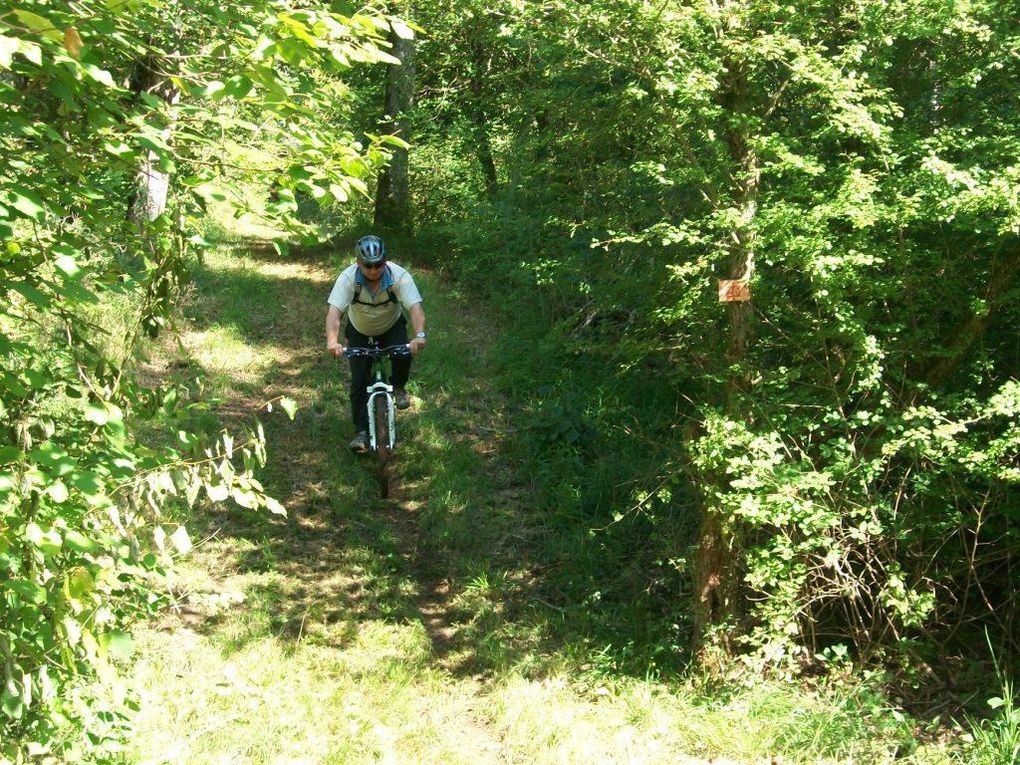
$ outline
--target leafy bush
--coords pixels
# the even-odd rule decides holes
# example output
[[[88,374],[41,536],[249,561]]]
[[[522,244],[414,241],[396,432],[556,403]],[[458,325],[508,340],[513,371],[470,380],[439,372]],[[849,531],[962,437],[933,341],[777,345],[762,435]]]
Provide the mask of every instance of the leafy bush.
[[[186,390],[139,382],[135,374],[136,352],[149,339],[166,332],[187,277],[189,245],[202,243],[194,221],[207,204],[229,202],[231,174],[278,192],[275,213],[299,231],[297,194],[343,201],[387,154],[317,120],[337,83],[334,76],[359,61],[384,61],[378,19],[272,5],[228,7],[221,4],[29,0],[0,11],[0,253],[0,664],[0,759],[48,758],[52,761],[110,757],[125,699],[112,691],[105,707],[93,707],[80,685],[92,676],[111,682],[117,661],[131,651],[127,625],[159,606],[157,578],[191,543],[171,512],[203,499],[283,512],[253,474],[266,458],[261,425],[239,439],[196,426]],[[272,162],[222,147],[220,135],[228,127],[240,142],[254,136],[273,149]]]
[[[421,198],[422,217],[450,240],[445,261],[472,290],[490,290],[506,309],[506,388],[522,401],[522,446],[550,514],[578,534],[577,513],[594,520],[639,505],[642,518],[607,569],[630,562],[652,575],[648,560],[674,561],[683,570],[670,581],[675,615],[697,645],[711,633],[789,671],[810,665],[826,647],[848,646],[854,656],[872,658],[911,648],[924,635],[961,636],[974,621],[994,624],[1004,636],[1015,619],[1017,520],[1016,348],[1018,244],[1016,111],[1006,95],[1016,86],[1007,5],[861,4],[832,13],[808,10],[793,17],[756,3],[651,6],[630,2],[550,5],[495,13],[436,11],[441,31],[423,51],[429,57],[418,123],[429,126],[419,174],[437,185]],[[692,546],[690,515],[681,523],[671,502],[640,503],[665,476],[705,531]],[[743,308],[718,303],[717,280],[749,278],[752,302]],[[485,193],[484,147],[496,158],[498,189]],[[448,84],[460,77],[471,82],[470,97],[450,99]],[[471,62],[457,70],[458,52]]]

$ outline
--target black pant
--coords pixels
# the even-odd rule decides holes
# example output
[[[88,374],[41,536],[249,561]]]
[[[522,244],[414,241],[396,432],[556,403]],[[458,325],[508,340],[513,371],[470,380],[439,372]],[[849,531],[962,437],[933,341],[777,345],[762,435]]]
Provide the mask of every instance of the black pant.
[[[368,399],[367,387],[371,381],[371,358],[349,358],[351,373],[351,389],[350,396],[352,416],[356,432],[368,431],[367,403]],[[391,384],[398,388],[404,388],[408,380],[412,361],[410,354],[391,356],[392,368]],[[381,347],[408,343],[406,317],[401,316],[395,324],[383,334],[375,338]],[[369,347],[371,338],[357,331],[348,320],[345,332],[348,347],[363,348]]]

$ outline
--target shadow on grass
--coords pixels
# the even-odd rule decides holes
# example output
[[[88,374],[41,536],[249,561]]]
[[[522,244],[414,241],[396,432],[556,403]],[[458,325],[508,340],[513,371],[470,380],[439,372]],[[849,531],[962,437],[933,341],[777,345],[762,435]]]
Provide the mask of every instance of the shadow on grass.
[[[323,292],[323,283],[302,274],[301,270],[295,269],[295,275],[284,277],[262,273],[248,265],[249,259],[237,259],[237,267],[217,270],[204,267],[194,272],[194,280],[198,293],[195,303],[188,315],[195,328],[200,330],[215,326],[235,329],[241,337],[255,344],[278,340],[280,336],[280,324],[289,312],[310,312],[313,307],[321,307],[324,316],[328,286]],[[293,302],[292,297],[313,295],[317,298],[309,305],[300,305]],[[285,267],[286,261],[277,261],[278,266]],[[317,317],[316,330],[321,322]]]
[[[592,519],[581,516],[552,525],[533,503],[531,483],[511,456],[509,436],[519,414],[508,410],[493,386],[493,327],[474,307],[450,298],[423,272],[430,327],[439,327],[438,339],[415,365],[411,387],[422,403],[400,419],[402,444],[396,462],[395,499],[380,501],[370,459],[352,456],[344,446],[352,434],[346,390],[346,368],[320,354],[322,307],[331,277],[327,267],[262,251],[251,256],[236,250],[210,258],[196,276],[199,291],[190,311],[197,331],[230,327],[255,350],[272,346],[293,349],[286,364],[265,373],[274,390],[284,385],[301,406],[294,421],[272,416],[265,423],[270,461],[259,479],[290,511],[286,519],[228,507],[207,507],[193,520],[194,536],[217,540],[204,553],[246,597],[243,606],[208,614],[196,625],[232,652],[267,636],[294,643],[305,641],[340,647],[353,641],[364,622],[421,623],[431,639],[436,662],[456,675],[540,674],[571,666],[592,665],[591,655],[607,657],[601,671],[647,673],[648,644],[659,644],[676,655],[677,636],[659,633],[662,619],[640,603],[611,596],[621,579],[641,580],[642,571],[616,569],[596,563],[603,550],[587,536]],[[194,354],[177,365],[184,374],[204,369]],[[220,410],[229,420],[241,417],[230,399]],[[629,644],[636,659],[627,666],[619,661]],[[575,556],[587,559],[583,570],[569,571]],[[272,263],[270,274],[257,263]]]

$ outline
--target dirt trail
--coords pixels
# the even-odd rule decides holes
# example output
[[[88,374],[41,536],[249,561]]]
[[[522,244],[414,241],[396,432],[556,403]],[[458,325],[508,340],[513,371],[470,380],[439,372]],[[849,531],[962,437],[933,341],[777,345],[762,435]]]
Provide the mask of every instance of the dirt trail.
[[[201,280],[183,343],[184,358],[170,358],[155,374],[199,367],[219,386],[217,411],[231,428],[263,418],[269,444],[269,461],[263,483],[289,510],[285,519],[215,506],[194,522],[194,537],[201,540],[178,583],[179,606],[162,621],[161,630],[143,638],[151,658],[139,664],[135,676],[146,689],[142,727],[153,741],[138,745],[139,760],[164,763],[245,762],[436,762],[478,765],[535,762],[636,762],[705,765],[676,752],[669,724],[642,733],[604,717],[603,706],[613,700],[575,693],[563,679],[496,678],[475,669],[482,639],[493,642],[461,600],[465,583],[449,578],[441,549],[426,531],[424,514],[435,491],[433,476],[416,472],[407,451],[397,452],[390,500],[380,500],[369,460],[352,456],[344,447],[351,434],[344,367],[323,352],[324,300],[336,275],[320,260],[255,252],[220,255]],[[447,455],[482,455],[479,480],[503,503],[519,501],[511,468],[493,459],[497,435],[508,430],[506,416],[486,396],[487,381],[461,374],[472,395],[447,391],[434,377],[413,409],[400,415],[401,430],[416,449],[427,436],[426,420],[440,411],[449,427],[439,433]],[[457,315],[458,353],[492,347],[494,327],[469,307]],[[284,394],[300,407],[293,423],[280,415],[265,418],[264,403]],[[416,268],[437,292],[438,278]]]
[[[336,275],[316,259],[284,262],[260,264],[259,271],[270,277],[289,276],[277,292],[284,316],[270,328],[276,343],[296,350],[287,362],[278,368],[278,381],[268,396],[285,395],[296,400],[300,408],[321,417],[321,392],[316,389],[324,367],[341,378],[344,388],[350,383],[345,362],[334,362],[324,355],[323,328],[317,305],[322,305]],[[376,501],[398,543],[399,553],[418,585],[414,602],[438,659],[445,656],[457,627],[449,603],[451,592],[449,582],[429,575],[428,550],[422,546],[419,513],[421,506],[420,493],[428,488],[419,483],[408,483],[403,476],[400,451],[393,458],[390,475],[390,499]],[[289,477],[292,488],[282,500],[298,526],[290,540],[294,558],[318,559],[313,576],[321,576],[343,535],[333,533],[325,540],[319,535],[328,528],[313,510],[326,491],[331,478],[321,462],[308,458],[326,448],[336,448],[338,444],[309,443],[308,432],[298,427],[269,430],[274,469]],[[261,402],[252,398],[225,402],[224,411],[255,414]],[[345,458],[358,463],[368,475],[373,469],[371,456],[354,457],[341,451]],[[483,323],[468,319],[466,326],[477,336],[486,331]],[[340,417],[347,418],[347,402],[341,399]],[[401,415],[402,420],[415,415],[414,409]],[[415,272],[428,274],[427,269],[415,268]]]
[[[346,387],[350,377],[344,365],[323,353],[324,301],[336,275],[318,259],[287,258],[255,251],[255,258],[236,267],[237,273],[268,284],[266,297],[275,306],[271,319],[262,318],[256,305],[241,332],[269,364],[232,365],[209,345],[204,324],[216,324],[221,307],[215,294],[198,295],[203,320],[183,336],[183,345],[194,362],[219,368],[230,381],[216,410],[228,428],[249,425],[257,416],[266,421],[270,465],[266,486],[288,509],[287,521],[272,523],[214,509],[206,522],[205,534],[210,540],[201,559],[210,574],[202,598],[179,609],[162,626],[187,638],[195,629],[213,631],[221,617],[220,596],[252,587],[245,568],[264,566],[283,576],[274,606],[282,634],[299,640],[310,638],[341,649],[352,636],[352,619],[376,616],[380,609],[393,609],[396,596],[359,577],[349,549],[353,539],[377,521],[384,529],[408,596],[396,605],[406,620],[419,622],[428,636],[435,665],[439,668],[458,625],[449,607],[449,584],[429,575],[428,554],[421,541],[418,494],[428,487],[404,480],[400,455],[393,461],[391,500],[369,497],[362,501],[376,518],[336,513],[337,464],[372,486],[371,457],[356,457],[346,451],[348,410]],[[460,711],[446,726],[457,725],[450,734],[467,762],[504,763],[499,738],[478,711],[483,689],[476,678],[450,678],[449,706]],[[265,416],[265,401],[287,395],[299,404],[295,422]],[[261,553],[268,559],[258,563],[238,559],[236,540],[261,536],[268,540]],[[400,417],[408,421],[416,415],[413,409]]]

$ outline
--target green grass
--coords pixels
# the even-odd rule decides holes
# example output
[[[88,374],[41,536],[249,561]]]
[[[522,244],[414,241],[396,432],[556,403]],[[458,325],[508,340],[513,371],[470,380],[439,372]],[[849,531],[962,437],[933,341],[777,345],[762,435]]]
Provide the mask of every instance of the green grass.
[[[893,762],[948,763],[942,750],[917,748],[911,724],[847,689],[809,692],[789,684],[758,682],[720,692],[690,676],[635,677],[624,660],[629,644],[612,636],[642,635],[641,609],[627,611],[593,597],[581,603],[557,597],[557,585],[573,576],[563,559],[585,544],[596,561],[599,542],[564,538],[584,525],[552,525],[533,497],[532,477],[515,458],[512,441],[522,415],[492,381],[502,367],[494,350],[499,327],[476,303],[452,295],[436,276],[419,271],[431,331],[428,351],[416,361],[411,388],[419,402],[401,417],[395,500],[380,501],[369,461],[351,456],[343,446],[351,435],[343,367],[322,354],[324,303],[335,269],[313,260],[235,248],[212,251],[196,274],[196,293],[184,310],[190,321],[179,346],[168,346],[152,365],[167,377],[206,379],[205,396],[222,401],[216,411],[231,428],[263,418],[270,444],[263,484],[289,508],[286,519],[227,507],[205,507],[188,523],[197,547],[173,574],[174,607],[155,625],[138,627],[136,659],[128,672],[142,702],[124,760],[142,763],[365,763],[373,762],[692,763],[719,756],[750,765],[778,753],[789,763]],[[295,420],[265,414],[261,403],[286,394],[301,405]],[[583,586],[610,590],[623,571],[588,572]]]
[[[993,714],[982,720],[971,719],[969,725],[974,745],[970,754],[969,765],[996,765],[1000,763],[1020,763],[1020,696],[1012,679],[1004,673],[993,651],[993,661],[999,688],[999,694],[988,699],[987,703]]]

